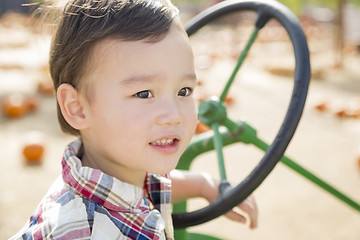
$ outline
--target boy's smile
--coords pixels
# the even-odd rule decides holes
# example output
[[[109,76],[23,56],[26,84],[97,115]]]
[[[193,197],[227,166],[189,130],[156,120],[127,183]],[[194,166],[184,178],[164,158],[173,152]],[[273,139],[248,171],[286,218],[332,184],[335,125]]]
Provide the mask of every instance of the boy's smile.
[[[154,149],[163,153],[167,153],[169,154],[174,153],[178,150],[179,146],[179,139],[177,138],[164,138],[157,140],[150,143],[150,146],[154,148]]]
[[[83,113],[87,122],[87,126],[80,130],[84,145],[83,164],[92,167],[97,168],[123,181],[141,186],[146,172],[161,174],[167,173],[176,167],[178,160],[190,141],[194,133],[197,120],[194,100],[192,92],[196,84],[196,77],[194,71],[192,52],[186,34],[177,22],[174,22],[165,37],[158,42],[136,41],[124,41],[111,38],[100,42],[96,45],[91,54],[85,79],[93,91],[90,99],[83,98]]]

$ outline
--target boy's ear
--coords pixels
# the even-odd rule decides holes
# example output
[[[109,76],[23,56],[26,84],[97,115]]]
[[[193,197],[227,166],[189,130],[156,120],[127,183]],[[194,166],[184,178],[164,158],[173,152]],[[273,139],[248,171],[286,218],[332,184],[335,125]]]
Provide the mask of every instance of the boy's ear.
[[[68,84],[61,84],[57,90],[57,100],[63,116],[66,121],[67,121],[69,125],[78,130],[84,129],[88,127],[88,122],[86,116],[84,112],[84,103],[79,93],[72,85]]]

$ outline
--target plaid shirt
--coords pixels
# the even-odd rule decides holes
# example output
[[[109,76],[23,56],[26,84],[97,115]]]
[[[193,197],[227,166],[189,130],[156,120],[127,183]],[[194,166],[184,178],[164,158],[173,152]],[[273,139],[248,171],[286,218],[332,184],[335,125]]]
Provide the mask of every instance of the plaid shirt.
[[[12,239],[99,239],[103,240],[110,239],[173,239],[173,229],[171,216],[170,193],[171,182],[168,175],[161,175],[147,174],[143,190],[137,187],[121,181],[98,170],[82,166],[80,159],[75,156],[82,143],[79,139],[67,146],[62,162],[62,177],[58,178],[43,199],[25,226]],[[155,208],[151,210],[149,200],[144,195],[148,195]]]

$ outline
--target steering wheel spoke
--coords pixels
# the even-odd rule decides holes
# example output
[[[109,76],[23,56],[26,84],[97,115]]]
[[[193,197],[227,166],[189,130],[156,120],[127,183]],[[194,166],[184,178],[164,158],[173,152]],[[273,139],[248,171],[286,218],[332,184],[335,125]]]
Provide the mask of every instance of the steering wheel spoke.
[[[225,167],[223,153],[222,149],[223,147],[221,136],[219,130],[219,124],[216,122],[212,124],[212,128],[214,132],[214,143],[215,149],[217,153],[217,157],[218,161],[219,169],[221,180],[227,180]]]
[[[220,101],[223,102],[225,101],[227,95],[230,88],[233,83],[238,72],[247,56],[249,51],[257,36],[259,31],[259,28],[255,27],[247,43],[239,56],[237,63],[227,83],[226,84],[224,89],[220,97]]]

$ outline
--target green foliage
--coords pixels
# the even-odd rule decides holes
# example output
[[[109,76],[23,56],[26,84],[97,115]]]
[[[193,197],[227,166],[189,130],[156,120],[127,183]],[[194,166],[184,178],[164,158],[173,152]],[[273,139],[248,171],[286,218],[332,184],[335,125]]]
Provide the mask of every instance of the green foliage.
[[[338,2],[341,0],[306,0],[306,3],[312,4],[318,6],[330,8],[336,8],[338,6]]]
[[[296,15],[300,14],[302,7],[302,5],[304,1],[298,0],[277,0],[282,3],[292,10]]]
[[[340,1],[342,1],[355,4],[359,6],[360,6],[360,0],[277,0],[287,6],[296,14],[300,14],[303,6],[306,4],[308,4],[320,7],[335,9],[337,9]]]
[[[331,8],[335,9],[339,0],[277,0],[282,3],[291,9],[294,13],[298,15],[301,13],[303,6],[308,4],[321,7]]]
[[[357,5],[360,5],[360,0],[306,0],[306,2],[313,3],[317,5],[319,5],[331,8],[337,8],[339,2],[342,1],[350,3],[353,3]]]

